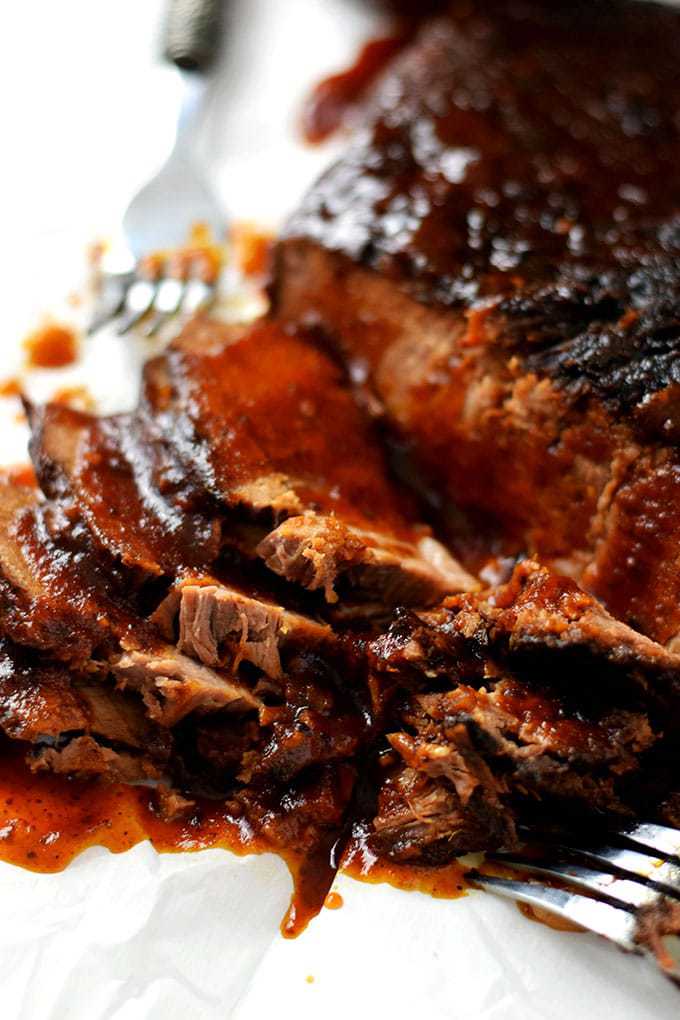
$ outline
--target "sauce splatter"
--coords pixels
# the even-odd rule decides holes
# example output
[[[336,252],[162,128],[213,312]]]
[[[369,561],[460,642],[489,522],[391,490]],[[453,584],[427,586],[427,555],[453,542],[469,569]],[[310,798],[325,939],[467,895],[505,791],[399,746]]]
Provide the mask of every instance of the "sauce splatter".
[[[174,249],[162,250],[151,253],[141,260],[138,269],[141,274],[151,280],[158,280],[162,275],[183,280],[194,276],[211,285],[215,283],[221,271],[224,260],[224,249],[222,243],[214,237],[209,227],[201,222],[196,222],[192,226],[186,243]]]
[[[50,321],[29,335],[24,342],[29,367],[51,369],[64,367],[72,364],[76,361],[78,354],[78,341],[74,331],[70,326]]]
[[[22,390],[20,381],[16,378],[11,378],[0,382],[0,397],[5,398],[20,397]]]
[[[330,910],[336,910],[341,908],[344,904],[342,896],[333,890],[326,895],[324,902],[324,907]]]

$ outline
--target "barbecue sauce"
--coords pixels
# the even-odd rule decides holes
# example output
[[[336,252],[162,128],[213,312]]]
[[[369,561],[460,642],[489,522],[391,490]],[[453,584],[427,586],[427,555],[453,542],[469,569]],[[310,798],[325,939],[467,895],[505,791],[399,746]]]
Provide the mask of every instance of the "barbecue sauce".
[[[47,773],[32,773],[16,749],[4,746],[0,755],[0,860],[40,873],[54,873],[64,870],[77,855],[92,846],[101,846],[118,854],[147,839],[159,853],[184,852],[218,847],[240,855],[273,851],[265,839],[258,837],[245,819],[231,814],[223,802],[203,801],[191,817],[173,821],[162,820],[156,812],[149,789],[79,780]],[[347,851],[341,870],[354,878],[371,883],[384,882],[403,889],[417,889],[438,897],[454,898],[464,893],[463,867],[455,863],[442,867],[405,866],[377,860],[358,842]],[[305,858],[291,849],[281,853],[291,873],[294,887],[291,903],[280,927],[285,938],[298,936],[325,904],[332,910],[343,904],[329,891],[335,872],[328,852]]]
[[[395,34],[370,41],[363,46],[352,66],[342,72],[329,76],[318,83],[309,94],[303,106],[301,117],[301,129],[304,140],[310,144],[317,144],[324,141],[344,125],[352,112],[363,100],[370,87],[387,64],[404,46],[412,36],[411,31],[403,30]]]
[[[52,369],[65,367],[72,364],[76,361],[78,353],[78,341],[73,329],[68,326],[57,323],[47,323],[27,337],[24,342],[29,367]]]

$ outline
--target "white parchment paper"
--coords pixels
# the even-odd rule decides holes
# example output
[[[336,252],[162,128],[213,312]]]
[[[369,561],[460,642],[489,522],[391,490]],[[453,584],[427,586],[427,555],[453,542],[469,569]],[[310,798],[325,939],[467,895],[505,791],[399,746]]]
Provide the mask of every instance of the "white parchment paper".
[[[344,908],[323,912],[297,941],[285,941],[277,930],[292,888],[284,864],[272,855],[240,859],[220,850],[160,856],[145,843],[118,857],[100,849],[89,850],[60,875],[36,875],[0,863],[0,1016],[5,1020],[262,1020],[273,1012],[281,1018],[424,1017],[430,1020],[585,1020],[595,1017],[665,1020],[678,1016],[680,994],[642,961],[625,957],[594,937],[556,932],[525,920],[513,905],[476,892],[454,902],[338,878]],[[0,314],[0,382],[20,364],[20,338],[48,311],[76,324],[83,313],[63,300],[81,282],[84,243],[109,232],[127,197],[159,161],[172,129],[171,110],[162,102],[173,83],[149,56],[159,4],[153,1],[25,0],[14,9],[0,67],[5,142],[0,167],[0,279],[4,282]],[[303,91],[320,75],[344,64],[375,23],[366,11],[347,0],[231,0],[230,43],[214,88],[204,134],[205,157],[226,204],[236,217],[276,224],[329,157],[294,143],[293,118]],[[28,386],[36,399],[83,379],[106,411],[134,404],[138,367],[151,348],[105,336],[88,345],[78,368],[33,375]],[[17,402],[0,399],[0,463],[24,461],[26,433],[16,420]]]

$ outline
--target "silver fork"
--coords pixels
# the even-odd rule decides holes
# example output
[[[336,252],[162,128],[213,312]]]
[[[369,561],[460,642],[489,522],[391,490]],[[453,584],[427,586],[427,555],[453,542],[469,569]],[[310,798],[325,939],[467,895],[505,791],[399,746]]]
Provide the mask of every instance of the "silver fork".
[[[196,163],[194,143],[208,85],[207,73],[219,52],[223,0],[170,0],[164,27],[164,55],[177,69],[183,83],[183,93],[174,145],[166,162],[156,174],[132,199],[122,219],[122,241],[110,252],[103,255],[99,268],[99,291],[96,305],[88,331],[92,333],[118,315],[117,333],[123,335],[151,313],[144,332],[151,336],[170,318],[180,312],[189,315],[210,304],[214,297],[217,280],[198,259],[178,273],[170,264],[153,271],[146,255],[179,247],[187,243],[192,227],[198,223],[204,224],[217,242],[223,238],[226,220],[220,205]]]
[[[496,894],[544,910],[606,938],[626,951],[645,956],[654,961],[669,978],[680,981],[680,830],[644,823],[608,835],[605,843],[582,843],[563,834],[541,833],[538,843],[526,832],[528,853],[487,855],[490,866],[521,873],[517,879],[477,870],[469,872],[469,877],[475,884]]]

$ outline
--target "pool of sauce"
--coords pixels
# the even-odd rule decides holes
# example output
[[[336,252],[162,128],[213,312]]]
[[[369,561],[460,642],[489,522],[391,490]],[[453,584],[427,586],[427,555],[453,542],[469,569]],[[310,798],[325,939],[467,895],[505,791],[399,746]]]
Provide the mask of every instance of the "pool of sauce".
[[[14,750],[3,748],[0,758],[0,860],[38,873],[55,873],[64,870],[75,857],[91,846],[102,846],[114,853],[123,853],[146,839],[161,853],[196,851],[209,848],[221,848],[240,855],[272,851],[272,847],[256,836],[246,820],[232,816],[222,803],[202,802],[193,818],[165,822],[155,811],[149,789],[71,779],[47,773],[32,773]],[[341,871],[356,879],[371,883],[385,882],[404,890],[418,890],[436,897],[455,898],[465,893],[464,868],[456,863],[441,867],[408,866],[378,861],[361,841],[351,845],[343,858]],[[315,858],[303,858],[291,851],[281,854],[290,871],[294,887],[291,902],[280,928],[284,937],[297,937],[323,906],[335,910],[343,905],[340,895],[329,891],[335,872],[328,862],[328,854]]]

